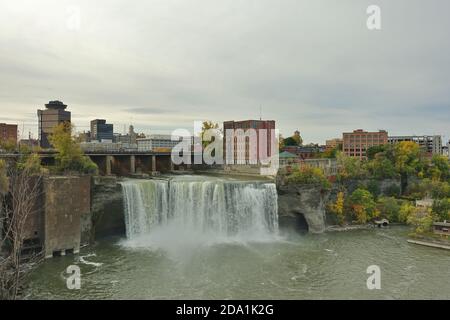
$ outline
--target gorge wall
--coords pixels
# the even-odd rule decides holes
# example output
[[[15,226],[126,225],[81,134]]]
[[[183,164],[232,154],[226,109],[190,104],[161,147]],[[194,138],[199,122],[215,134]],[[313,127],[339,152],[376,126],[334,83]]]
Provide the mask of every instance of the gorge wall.
[[[278,185],[278,211],[280,228],[313,233],[324,233],[326,226],[326,218],[325,211],[328,195],[320,186],[312,185]]]

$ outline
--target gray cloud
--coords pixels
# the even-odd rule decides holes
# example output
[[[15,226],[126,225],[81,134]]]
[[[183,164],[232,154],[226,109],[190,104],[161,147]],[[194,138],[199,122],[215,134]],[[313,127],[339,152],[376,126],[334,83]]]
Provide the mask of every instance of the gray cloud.
[[[104,118],[122,128],[132,122],[142,131],[167,131],[179,127],[191,128],[193,120],[210,119],[216,121],[235,119],[259,118],[261,106],[264,118],[277,119],[278,126],[285,135],[299,128],[306,140],[319,142],[356,128],[372,130],[383,128],[395,134],[424,133],[449,135],[450,95],[450,44],[448,39],[450,3],[439,0],[425,1],[415,0],[376,0],[382,11],[382,31],[367,31],[365,9],[374,1],[362,0],[335,1],[331,0],[241,0],[153,0],[149,1],[101,0],[93,2],[86,0],[3,0],[0,15],[0,121],[25,123],[25,131],[36,131],[37,124],[29,120],[36,117],[36,110],[50,99],[61,99],[69,105],[77,128],[84,130],[92,118]],[[68,14],[67,8],[74,5],[80,8],[80,30],[67,29]]]

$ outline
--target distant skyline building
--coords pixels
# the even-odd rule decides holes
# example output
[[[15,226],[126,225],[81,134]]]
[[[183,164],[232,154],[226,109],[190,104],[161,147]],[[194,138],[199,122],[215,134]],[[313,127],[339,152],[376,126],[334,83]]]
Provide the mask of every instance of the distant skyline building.
[[[138,151],[144,152],[147,151],[169,151],[173,148],[180,142],[181,138],[178,140],[172,141],[172,135],[151,135],[145,138],[136,138]]]
[[[114,128],[113,124],[107,124],[105,119],[96,119],[91,121],[90,126],[91,130],[90,132],[90,136],[91,140],[100,141],[105,141],[112,142],[114,137]]]
[[[245,133],[248,129],[252,129],[256,130],[257,136],[257,155],[256,164],[261,164],[260,153],[260,130],[266,130],[266,149],[263,153],[269,158],[275,154],[279,150],[272,150],[272,140],[276,139],[275,134],[276,124],[274,120],[246,120],[242,121],[225,121],[223,124],[224,133],[225,137],[224,142],[224,159],[227,159],[227,151],[231,153],[231,145],[233,145],[234,157],[234,162],[241,164],[250,164],[250,144],[247,138],[244,146],[238,146],[237,137],[234,137],[234,141],[228,141],[227,134],[227,130],[235,130],[242,129]],[[243,159],[238,159],[239,151],[238,153],[238,148],[245,148],[245,150],[239,150],[246,155]]]
[[[406,141],[414,142],[418,144],[423,152],[425,152],[429,157],[436,154],[441,155],[443,151],[442,148],[442,137],[439,135],[429,135],[431,136],[425,135],[419,136],[413,135],[415,136],[392,136],[388,137],[389,144],[393,144]]]
[[[13,141],[17,144],[18,136],[18,127],[16,124],[12,124],[0,123],[0,142]]]
[[[37,110],[38,118],[38,132],[40,144],[41,148],[50,148],[52,147],[49,141],[49,136],[53,131],[54,127],[62,123],[71,123],[71,113],[68,111],[66,111],[67,105],[60,101],[51,101],[47,104],[45,104],[46,110]]]
[[[383,145],[388,143],[388,135],[387,131],[383,130],[379,130],[378,132],[368,132],[361,129],[357,129],[352,132],[343,133],[343,151],[347,156],[354,157],[361,159],[366,159],[366,155],[367,149],[374,146]]]
[[[127,134],[113,134],[113,142],[121,143],[136,144],[137,142],[137,138],[141,138],[145,137],[145,136],[141,134],[137,134],[134,129],[134,127],[135,126],[131,125],[129,126],[129,130]]]

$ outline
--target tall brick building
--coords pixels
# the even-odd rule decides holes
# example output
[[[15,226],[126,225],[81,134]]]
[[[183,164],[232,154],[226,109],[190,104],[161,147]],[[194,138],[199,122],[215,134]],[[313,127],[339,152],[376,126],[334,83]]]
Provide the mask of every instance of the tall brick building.
[[[279,150],[272,150],[271,143],[272,139],[276,138],[275,135],[275,120],[246,120],[244,121],[227,121],[223,123],[224,135],[225,135],[224,144],[224,158],[227,159],[227,148],[229,152],[231,145],[227,146],[227,144],[231,142],[227,140],[227,130],[231,129],[234,130],[242,129],[245,133],[249,129],[255,129],[257,134],[257,164],[261,164],[261,160],[259,156],[259,147],[260,141],[259,137],[261,128],[266,130],[266,142],[267,140],[266,148],[267,148],[263,154],[271,156]],[[234,159],[236,164],[250,164],[251,157],[250,156],[250,144],[247,138],[244,146],[238,146],[237,142],[237,138],[235,136],[234,141]],[[239,147],[245,148],[245,159],[238,159]]]
[[[13,141],[17,143],[18,135],[18,129],[17,125],[13,124],[10,124],[0,123],[0,142]]]
[[[357,129],[350,133],[343,133],[343,151],[347,156],[360,158],[361,159],[366,159],[366,153],[367,149],[373,146],[383,145],[388,143],[388,135],[387,131],[383,130],[376,132],[368,132],[361,129]]]

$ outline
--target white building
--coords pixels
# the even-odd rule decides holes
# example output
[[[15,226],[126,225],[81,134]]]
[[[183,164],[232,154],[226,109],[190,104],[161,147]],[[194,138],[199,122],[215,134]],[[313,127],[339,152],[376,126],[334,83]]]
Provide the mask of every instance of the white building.
[[[174,147],[180,142],[181,138],[177,137],[178,140],[172,141],[172,136],[170,135],[150,135],[149,137],[145,138],[138,138],[137,141],[137,145],[138,151],[144,152],[147,151],[152,151],[160,149],[170,149],[170,150]]]
[[[92,142],[84,142],[80,144],[81,149],[85,152],[97,152],[101,153],[103,152],[107,153],[116,152],[134,152],[138,150],[136,144],[125,143],[101,142],[94,141]]]

